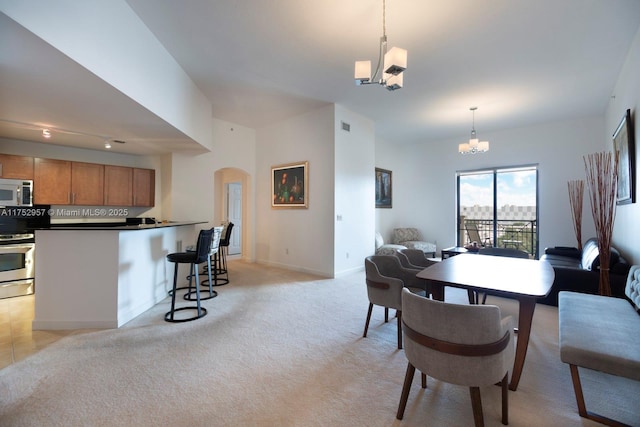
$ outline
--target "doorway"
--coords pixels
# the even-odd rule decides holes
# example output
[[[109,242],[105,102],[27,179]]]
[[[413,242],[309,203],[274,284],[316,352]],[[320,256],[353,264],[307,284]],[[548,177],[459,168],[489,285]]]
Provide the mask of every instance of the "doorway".
[[[234,224],[229,241],[228,251],[228,255],[237,255],[241,253],[242,220],[242,183],[237,182],[226,183],[226,217],[228,221]]]
[[[497,168],[461,172],[457,172],[457,208],[458,240],[461,246],[471,244],[475,241],[479,246],[491,246],[517,249],[525,251],[533,258],[538,259],[538,165],[529,166]]]

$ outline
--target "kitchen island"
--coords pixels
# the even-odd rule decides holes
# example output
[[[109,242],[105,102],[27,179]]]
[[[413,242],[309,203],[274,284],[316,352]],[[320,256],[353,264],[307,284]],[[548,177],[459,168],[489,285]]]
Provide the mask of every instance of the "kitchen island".
[[[125,225],[56,226],[49,229],[36,230],[35,310],[32,328],[36,330],[47,330],[97,328],[118,328],[167,297],[167,291],[171,289],[173,277],[173,265],[166,261],[167,254],[179,251],[196,241],[196,225],[205,222],[171,222],[159,224]],[[180,277],[184,277],[189,273],[185,271]]]

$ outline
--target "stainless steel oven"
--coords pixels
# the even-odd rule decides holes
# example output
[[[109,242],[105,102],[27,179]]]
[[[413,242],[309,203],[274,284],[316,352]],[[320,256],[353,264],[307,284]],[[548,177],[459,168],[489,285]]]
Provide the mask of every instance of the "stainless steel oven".
[[[35,250],[34,235],[30,233],[18,234],[0,235],[0,298],[5,298],[33,294],[35,289]]]

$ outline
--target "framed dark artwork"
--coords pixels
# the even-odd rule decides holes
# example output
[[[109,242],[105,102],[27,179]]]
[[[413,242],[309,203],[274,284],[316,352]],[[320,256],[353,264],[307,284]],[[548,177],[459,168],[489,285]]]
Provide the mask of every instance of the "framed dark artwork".
[[[618,164],[617,204],[620,205],[624,204],[635,203],[635,144],[631,118],[631,110],[628,108],[622,120],[613,134],[613,140],[614,152],[619,153]]]
[[[272,208],[308,208],[308,186],[309,182],[308,177],[308,161],[293,163],[271,167],[272,183]]]
[[[375,168],[375,204],[376,208],[392,208],[392,171],[378,168]]]

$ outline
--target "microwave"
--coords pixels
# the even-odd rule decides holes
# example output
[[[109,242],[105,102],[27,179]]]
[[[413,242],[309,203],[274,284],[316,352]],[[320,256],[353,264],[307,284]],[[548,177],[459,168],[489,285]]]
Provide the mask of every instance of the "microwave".
[[[9,179],[0,179],[0,206],[25,206],[29,207],[33,205],[32,199],[33,181],[29,180]]]

